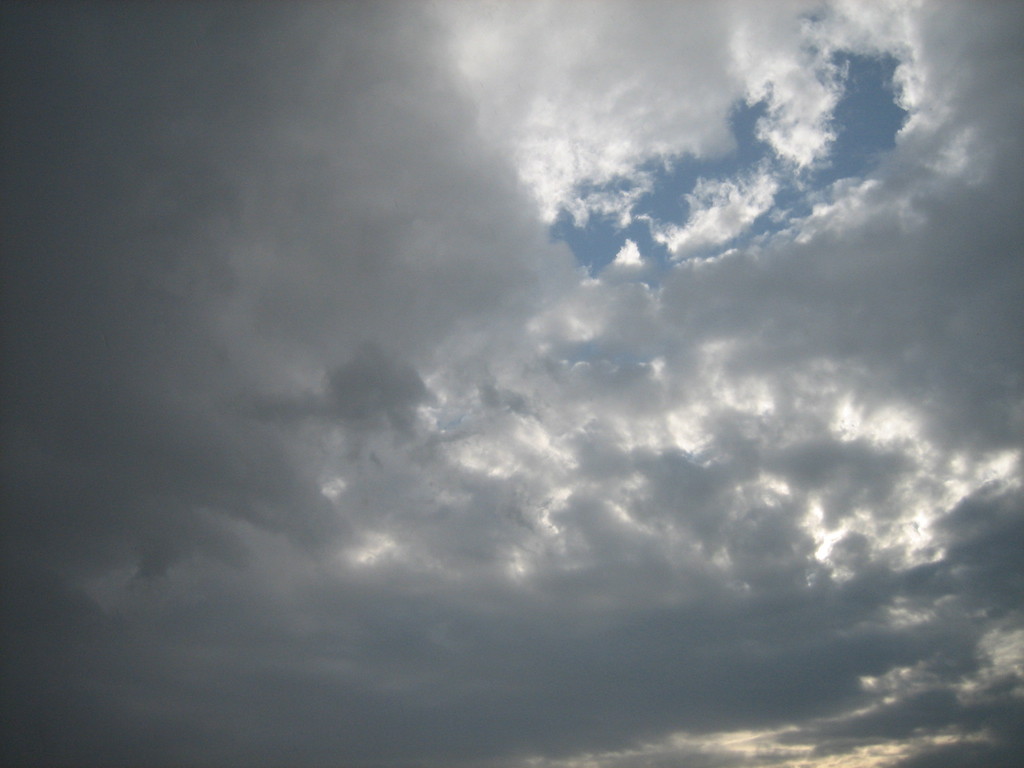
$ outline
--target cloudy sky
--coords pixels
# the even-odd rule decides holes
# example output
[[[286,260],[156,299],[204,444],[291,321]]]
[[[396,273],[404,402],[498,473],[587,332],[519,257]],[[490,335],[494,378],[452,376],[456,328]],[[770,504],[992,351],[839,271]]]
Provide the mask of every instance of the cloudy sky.
[[[1024,342],[1024,6],[1011,2],[438,2],[393,3],[8,3],[2,8],[3,448],[1,761],[4,765],[406,768],[913,768],[1020,765],[1024,754]]]

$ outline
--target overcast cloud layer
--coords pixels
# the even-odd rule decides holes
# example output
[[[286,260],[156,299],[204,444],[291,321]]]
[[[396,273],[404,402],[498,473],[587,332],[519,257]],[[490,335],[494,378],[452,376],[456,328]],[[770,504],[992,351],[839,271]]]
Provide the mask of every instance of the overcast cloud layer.
[[[852,2],[8,4],[3,7],[2,738],[3,765],[376,766],[539,768],[1010,766],[1024,763],[1024,497],[1021,454],[1024,431],[1024,8],[1014,2]],[[853,99],[873,76],[883,104]]]

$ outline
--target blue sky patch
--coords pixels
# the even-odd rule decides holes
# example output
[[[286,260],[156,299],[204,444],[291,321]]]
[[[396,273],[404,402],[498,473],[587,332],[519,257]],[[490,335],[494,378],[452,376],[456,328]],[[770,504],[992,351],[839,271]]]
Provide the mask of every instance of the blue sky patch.
[[[649,217],[652,221],[683,225],[691,213],[685,196],[693,191],[699,179],[727,180],[751,173],[760,162],[777,163],[769,146],[756,137],[756,123],[767,113],[766,103],[737,103],[728,119],[735,141],[735,150],[714,158],[697,158],[689,155],[651,161],[637,170],[654,180],[651,191],[638,199],[632,210],[634,222],[622,228],[617,216],[592,214],[583,226],[577,226],[568,211],[563,211],[551,228],[551,239],[567,242],[579,262],[594,276],[609,265],[628,238],[636,242],[643,257],[663,269],[671,262],[668,250],[652,239],[649,225],[637,217]],[[785,227],[790,219],[807,215],[811,208],[810,197],[841,179],[865,175],[895,144],[895,137],[908,114],[896,103],[893,82],[896,60],[891,57],[877,57],[843,53],[833,59],[843,72],[844,91],[831,119],[835,138],[827,162],[795,178],[777,165],[776,181],[780,184],[772,208],[758,218],[745,231],[727,243],[706,247],[707,256]],[[580,194],[629,191],[637,182],[624,176],[604,185],[580,185]]]
[[[571,215],[564,210],[550,229],[552,239],[565,242],[570,247],[580,264],[586,267],[591,275],[598,274],[613,261],[627,239],[635,241],[645,258],[653,258],[656,263],[668,264],[669,254],[666,248],[653,240],[648,225],[644,222],[635,220],[625,228],[620,227],[617,217],[604,215],[591,215],[583,227],[576,227]]]
[[[895,147],[895,138],[907,116],[907,112],[897,104],[893,84],[893,77],[897,63],[893,57],[873,57],[843,53],[835,61],[846,70],[844,95],[834,110],[833,125],[836,135],[830,156],[831,163],[816,174],[815,181],[822,185],[830,184],[841,179],[864,175],[875,165],[881,155]]]

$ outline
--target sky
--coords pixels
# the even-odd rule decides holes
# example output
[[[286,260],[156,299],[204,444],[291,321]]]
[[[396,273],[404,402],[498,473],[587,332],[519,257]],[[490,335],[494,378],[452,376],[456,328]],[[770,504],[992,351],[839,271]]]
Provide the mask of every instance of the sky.
[[[4,3],[2,18],[2,659],[0,764],[15,766],[293,766],[297,768],[1001,768],[1024,762],[1024,301],[1024,5],[1008,1],[434,2],[399,3]]]

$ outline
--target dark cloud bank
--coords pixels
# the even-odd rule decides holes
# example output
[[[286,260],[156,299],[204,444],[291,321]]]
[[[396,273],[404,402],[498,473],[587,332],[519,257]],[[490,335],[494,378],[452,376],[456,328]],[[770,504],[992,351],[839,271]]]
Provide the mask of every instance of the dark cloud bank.
[[[813,213],[715,258],[678,260],[655,285],[614,273],[591,279],[541,221],[513,121],[495,127],[459,56],[504,7],[413,4],[11,4],[3,8],[2,764],[6,765],[583,766],[1016,766],[1024,759],[1024,497],[1021,490],[1024,89],[1020,9],[996,2],[907,9],[908,37],[893,42],[849,8],[835,46],[900,57],[909,122],[869,175],[817,191]],[[557,12],[601,15],[608,57],[587,49],[596,81],[639,85],[626,64],[644,36],[614,36],[616,7],[564,4]],[[690,65],[695,79],[745,92],[725,64],[679,46],[650,66]],[[762,43],[801,56],[783,32],[842,15],[782,5]],[[691,8],[727,51],[729,30],[764,11],[742,4]],[[643,3],[634,22],[656,28],[672,8]],[[507,104],[519,110],[535,83],[508,78]],[[726,116],[717,105],[699,119],[726,132]],[[517,31],[494,21],[490,49]],[[573,26],[548,28],[555,51]],[[709,140],[686,151],[729,152]]]

